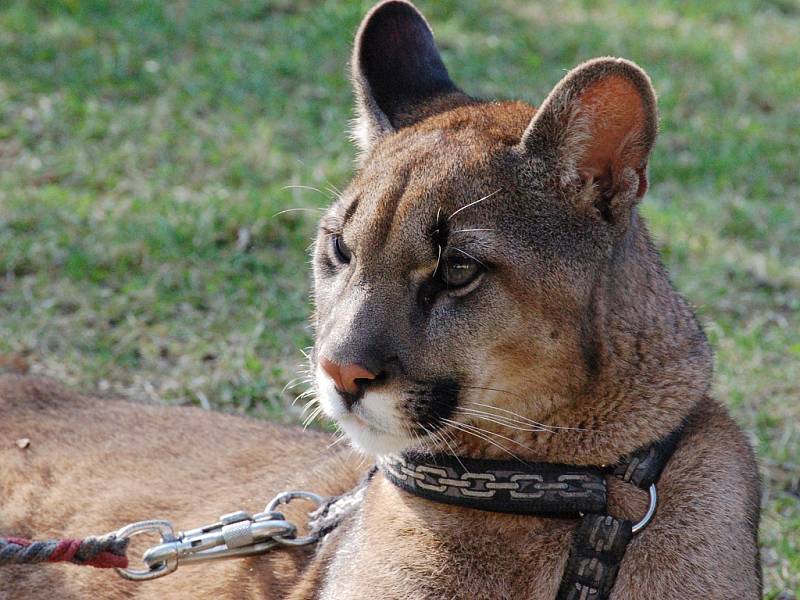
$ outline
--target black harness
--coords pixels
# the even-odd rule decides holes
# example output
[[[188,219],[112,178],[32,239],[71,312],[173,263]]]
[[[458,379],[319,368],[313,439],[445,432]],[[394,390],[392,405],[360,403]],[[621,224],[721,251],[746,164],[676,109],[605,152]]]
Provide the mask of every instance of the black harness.
[[[369,483],[379,469],[394,485],[412,494],[434,501],[487,511],[552,517],[581,519],[575,531],[556,600],[608,600],[626,550],[634,534],[648,523],[655,511],[657,499],[655,485],[683,435],[690,415],[669,435],[622,458],[616,464],[604,467],[463,458],[444,455],[406,453],[402,456],[383,460],[369,471],[358,485],[347,493],[330,499],[314,513],[308,526],[317,537],[322,538],[340,525],[363,501]],[[607,514],[607,491],[606,476],[610,474],[650,492],[650,506],[644,518],[637,524]]]
[[[495,512],[579,519],[556,600],[606,600],[612,590],[618,570],[633,534],[646,524],[655,509],[656,501],[655,485],[684,432],[685,423],[663,439],[627,455],[614,465],[607,467],[586,467],[558,464],[459,458],[441,455],[406,454],[401,457],[381,462],[379,468],[389,481],[403,490],[433,501]],[[650,506],[647,516],[638,524],[607,514],[607,494],[606,475],[610,474],[650,492]]]

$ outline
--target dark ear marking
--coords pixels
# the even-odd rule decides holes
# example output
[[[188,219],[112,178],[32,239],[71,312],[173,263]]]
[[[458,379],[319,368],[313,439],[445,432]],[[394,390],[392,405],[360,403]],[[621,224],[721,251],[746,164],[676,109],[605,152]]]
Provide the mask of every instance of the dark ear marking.
[[[342,226],[344,226],[351,218],[355,213],[358,207],[360,200],[360,196],[356,196],[347,207],[345,210],[342,221]]]
[[[449,96],[456,102],[470,101],[452,82],[434,41],[433,34],[422,14],[410,3],[403,0],[388,0],[377,5],[365,17],[356,35],[352,64],[352,77],[356,100],[356,119],[354,135],[363,152],[367,151],[378,137],[409,125],[434,112],[441,99]]]
[[[393,127],[398,128],[405,124],[403,110],[434,96],[451,92],[456,90],[436,47],[431,30],[421,14],[409,3],[398,1],[390,1],[379,5],[369,16],[357,39],[357,64],[364,79],[368,85],[377,106],[387,117]]]
[[[647,162],[657,134],[657,112],[655,95],[649,78],[639,67],[630,61],[614,58],[600,58],[585,63],[572,71],[555,87],[531,121],[520,143],[520,150],[527,155],[549,162],[565,180],[594,186],[595,206],[605,220],[613,222],[623,216],[614,213],[635,204],[647,191]]]

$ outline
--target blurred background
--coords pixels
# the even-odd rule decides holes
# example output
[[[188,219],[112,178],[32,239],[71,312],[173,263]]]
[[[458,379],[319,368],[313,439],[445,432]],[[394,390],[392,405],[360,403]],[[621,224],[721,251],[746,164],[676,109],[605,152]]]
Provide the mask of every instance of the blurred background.
[[[318,214],[351,175],[354,150],[347,137],[351,100],[346,68],[354,29],[371,2],[288,0],[1,0],[0,5],[0,369],[55,376],[82,392],[204,407],[292,422],[301,409],[290,404],[301,388],[284,387],[299,375],[303,348],[310,345],[308,252]],[[418,0],[434,29],[453,78],[472,94],[490,98],[522,98],[537,105],[568,68],[597,55],[618,55],[638,61],[650,74],[660,97],[662,131],[651,164],[651,187],[643,206],[676,284],[695,305],[716,352],[715,394],[728,404],[759,450],[765,487],[762,537],[767,597],[789,599],[800,593],[800,54],[800,3],[796,0],[657,0],[637,5],[612,1]]]

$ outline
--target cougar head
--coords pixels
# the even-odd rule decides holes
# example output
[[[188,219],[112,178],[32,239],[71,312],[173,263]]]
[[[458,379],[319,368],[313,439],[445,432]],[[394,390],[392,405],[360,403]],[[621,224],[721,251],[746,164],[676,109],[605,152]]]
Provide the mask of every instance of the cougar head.
[[[656,99],[647,75],[633,63],[615,58],[594,59],[569,72],[538,109],[522,102],[485,102],[466,95],[451,81],[424,17],[408,2],[393,0],[379,4],[365,17],[356,36],[352,65],[357,114],[355,136],[360,148],[359,166],[351,184],[322,217],[314,249],[315,348],[311,358],[319,401],[326,415],[337,422],[357,448],[379,455],[417,447],[464,451],[472,445],[514,447],[503,442],[539,429],[538,422],[560,422],[568,407],[574,409],[564,426],[586,426],[594,391],[609,377],[609,356],[623,351],[629,342],[607,339],[609,314],[640,305],[631,299],[644,279],[661,272],[638,219],[635,206],[647,189],[646,166],[657,131]],[[644,276],[627,266],[635,254],[647,257]]]

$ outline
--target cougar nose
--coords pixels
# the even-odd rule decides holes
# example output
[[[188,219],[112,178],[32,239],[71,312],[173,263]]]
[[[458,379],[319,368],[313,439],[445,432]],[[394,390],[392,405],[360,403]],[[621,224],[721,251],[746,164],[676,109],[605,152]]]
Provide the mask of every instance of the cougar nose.
[[[344,395],[353,397],[360,395],[364,384],[368,381],[376,379],[376,375],[367,369],[357,364],[349,364],[339,365],[321,356],[320,364],[325,373],[333,380],[337,390]]]

